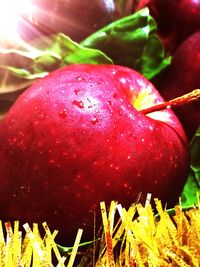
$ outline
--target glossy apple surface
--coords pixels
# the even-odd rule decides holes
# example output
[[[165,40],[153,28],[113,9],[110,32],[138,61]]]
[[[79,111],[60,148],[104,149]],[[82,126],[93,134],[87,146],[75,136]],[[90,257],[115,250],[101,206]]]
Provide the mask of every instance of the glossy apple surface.
[[[156,87],[161,93],[166,100],[172,99],[181,95],[188,93],[193,90],[200,88],[200,31],[193,34],[183,42],[175,52],[173,56],[172,64],[160,75],[155,79],[154,83]],[[184,127],[189,139],[191,139],[199,126],[200,126],[200,102],[198,101],[176,108],[175,110]]]
[[[143,201],[146,197],[146,193],[151,193],[169,204],[176,202],[188,171],[188,158],[187,141],[181,125],[173,112],[169,109],[145,115],[137,110],[162,101],[162,99],[151,83],[138,73],[124,67],[109,65],[73,65],[59,69],[37,82],[21,95],[0,125],[0,217],[4,220],[19,219],[23,222],[41,222],[46,221],[51,229],[59,229],[61,238],[66,242],[73,240],[78,227],[84,229],[85,239],[90,239],[93,231],[93,214],[95,210],[99,211],[99,202],[117,200],[127,206],[135,201],[141,192]]]
[[[107,24],[119,18],[130,14],[132,11],[133,0],[118,1],[110,0],[71,0],[29,0],[33,7],[26,13],[21,14],[21,20],[19,20],[19,29],[21,36],[25,39],[33,39],[41,35],[48,35],[60,32],[64,33],[76,41],[80,41],[87,37],[90,34],[96,31]]]
[[[150,0],[148,1],[144,1],[145,3],[148,2],[147,6],[150,8],[150,13],[155,19],[158,25],[158,32],[162,39],[167,50],[172,52],[190,35],[195,32],[200,30],[200,0]]]

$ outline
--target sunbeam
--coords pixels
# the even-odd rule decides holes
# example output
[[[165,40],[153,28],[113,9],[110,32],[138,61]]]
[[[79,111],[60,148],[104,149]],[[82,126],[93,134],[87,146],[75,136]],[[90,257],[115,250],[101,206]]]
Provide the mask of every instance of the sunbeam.
[[[30,1],[28,0],[17,0],[19,1],[11,0],[0,0],[0,39],[4,39],[9,38],[14,34],[18,33],[18,28],[17,28],[20,15],[24,13],[28,14],[32,14],[31,13],[32,6]]]

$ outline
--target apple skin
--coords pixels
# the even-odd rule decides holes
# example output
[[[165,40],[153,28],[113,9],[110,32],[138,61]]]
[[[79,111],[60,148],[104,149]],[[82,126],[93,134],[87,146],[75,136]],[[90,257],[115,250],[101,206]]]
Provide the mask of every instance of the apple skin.
[[[18,26],[20,34],[25,40],[30,39],[34,39],[41,35],[46,35],[46,36],[60,32],[64,33],[73,39],[73,40],[78,42],[82,40],[92,33],[109,23],[131,13],[132,11],[133,0],[126,0],[120,3],[116,3],[112,0],[83,0],[85,1],[77,0],[31,0],[32,7],[31,14],[27,13],[21,14],[22,19],[19,20],[19,26]]]
[[[172,52],[190,35],[195,32],[200,30],[200,0],[178,0],[180,1],[172,0],[150,0],[148,1],[144,1],[147,6],[149,7],[151,15],[154,17],[158,25],[158,33],[163,41],[163,43],[168,52]]]
[[[164,98],[164,99],[168,100],[190,92],[195,89],[200,88],[200,31],[193,34],[184,41],[174,53],[171,65],[157,77],[152,81],[156,87],[160,92]],[[186,133],[189,139],[191,139],[200,125],[200,102],[198,101],[178,107],[174,110],[178,116],[184,127]]]
[[[99,201],[106,201],[107,205],[112,200],[117,200],[128,208],[138,197],[142,191],[141,201],[145,201],[146,193],[151,193],[170,205],[178,201],[178,197],[188,172],[188,151],[187,140],[181,125],[174,113],[169,109],[152,113],[147,116],[133,107],[133,102],[137,100],[140,94],[149,90],[152,103],[157,103],[163,100],[152,84],[139,73],[124,67],[112,65],[70,65],[54,72],[34,84],[21,95],[6,116],[0,125],[0,219],[5,220],[14,220],[18,219],[22,222],[42,222],[46,220],[51,230],[58,229],[60,233],[58,241],[66,243],[73,242],[78,228],[83,228],[85,241],[92,238],[93,220],[94,211],[97,211],[97,221],[100,225],[99,213]]]

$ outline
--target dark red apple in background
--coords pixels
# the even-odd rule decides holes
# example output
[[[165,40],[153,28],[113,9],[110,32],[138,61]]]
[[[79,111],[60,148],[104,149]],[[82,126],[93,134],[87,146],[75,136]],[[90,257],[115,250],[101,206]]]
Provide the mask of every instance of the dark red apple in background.
[[[25,40],[34,38],[40,35],[48,35],[60,32],[64,33],[76,41],[80,41],[107,24],[119,18],[127,15],[132,12],[133,4],[133,0],[116,1],[112,0],[83,0],[85,1],[77,0],[31,0],[32,8],[31,13],[21,14],[22,18],[19,22],[19,30],[21,35]]]
[[[143,8],[146,6],[150,8],[150,13],[156,21],[158,25],[158,33],[163,41],[163,43],[168,52],[172,52],[190,35],[195,32],[200,30],[200,0],[138,0],[138,4],[135,6],[135,10]]]
[[[188,172],[188,156],[187,141],[181,125],[173,112],[169,109],[145,115],[137,108],[144,108],[159,103],[162,99],[151,83],[138,73],[127,68],[113,65],[71,65],[56,71],[37,82],[19,97],[0,125],[0,219],[5,220],[11,220],[18,219],[22,222],[41,222],[46,221],[51,229],[58,229],[60,233],[59,237],[66,242],[74,241],[75,233],[79,227],[84,229],[85,239],[91,239],[93,220],[93,212],[99,209],[99,202],[117,200],[124,205],[128,206],[136,200],[138,196],[142,191],[142,200],[146,199],[146,193],[152,193],[153,197],[157,197],[170,204],[176,202]]]
[[[172,60],[172,64],[162,73],[156,78],[153,82],[164,98],[167,100],[177,97],[185,93],[189,93],[191,91],[195,89],[200,88],[200,31],[195,33],[185,40],[179,47],[175,52]],[[200,125],[200,102],[198,101],[176,108],[175,110],[183,125],[190,140],[197,129]]]

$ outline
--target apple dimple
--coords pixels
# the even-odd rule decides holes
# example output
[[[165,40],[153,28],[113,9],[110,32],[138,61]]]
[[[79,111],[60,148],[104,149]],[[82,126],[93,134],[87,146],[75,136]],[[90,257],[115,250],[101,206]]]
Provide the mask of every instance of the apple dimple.
[[[64,110],[60,111],[59,116],[63,119],[67,118],[67,110],[66,109],[62,109]]]

